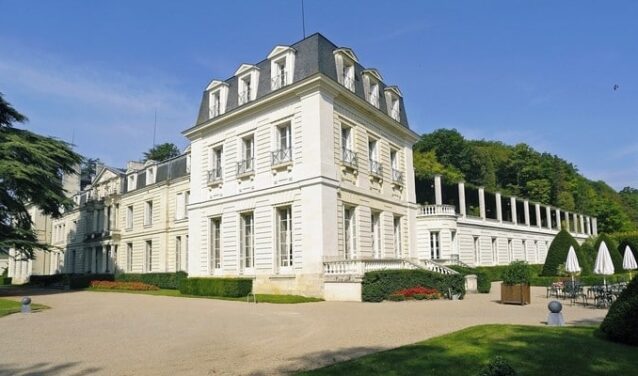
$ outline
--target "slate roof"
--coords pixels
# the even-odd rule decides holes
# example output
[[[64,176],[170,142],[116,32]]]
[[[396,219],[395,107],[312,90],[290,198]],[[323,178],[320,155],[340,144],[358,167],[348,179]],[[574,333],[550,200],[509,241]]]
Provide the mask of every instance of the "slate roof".
[[[300,41],[289,46],[296,50],[293,79],[292,84],[296,83],[316,74],[320,73],[338,82],[335,60],[333,52],[339,47],[319,33],[315,33]],[[256,101],[279,89],[271,90],[271,67],[270,60],[266,59],[254,65],[260,70],[259,79],[257,86]],[[230,86],[229,87],[225,115],[238,108],[238,78],[234,76],[223,81]],[[209,120],[209,90],[203,92],[196,126]],[[365,100],[362,73],[366,68],[355,62],[355,94]],[[387,115],[387,107],[384,93],[384,89],[391,86],[380,81],[379,86],[379,110]],[[400,98],[401,125],[409,129],[403,98]],[[377,108],[370,104],[371,109]]]

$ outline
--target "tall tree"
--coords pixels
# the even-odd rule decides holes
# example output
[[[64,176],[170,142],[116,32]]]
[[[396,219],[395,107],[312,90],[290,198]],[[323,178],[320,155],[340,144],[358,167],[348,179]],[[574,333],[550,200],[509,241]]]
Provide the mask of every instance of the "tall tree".
[[[164,143],[152,147],[149,151],[144,153],[144,161],[152,160],[161,162],[162,161],[179,156],[181,153],[179,149],[175,144],[171,143]]]
[[[41,210],[44,214],[56,217],[61,215],[61,208],[72,208],[73,202],[65,194],[62,183],[62,175],[76,173],[74,169],[83,159],[80,155],[72,151],[71,146],[65,142],[36,134],[27,130],[15,128],[14,124],[27,122],[27,118],[12,107],[0,92],[0,252],[7,253],[10,248],[14,248],[23,258],[33,258],[35,249],[49,250],[50,246],[39,242],[33,227],[33,223],[28,211],[29,207],[34,206]]]
[[[91,184],[91,183],[97,172],[97,165],[101,162],[99,158],[86,158],[81,164],[80,169],[81,185],[81,189],[84,189],[87,185]]]

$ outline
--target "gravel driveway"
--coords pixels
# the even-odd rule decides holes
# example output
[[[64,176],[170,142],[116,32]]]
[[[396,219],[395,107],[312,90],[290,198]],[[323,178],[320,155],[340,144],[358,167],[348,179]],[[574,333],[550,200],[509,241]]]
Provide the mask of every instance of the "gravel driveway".
[[[49,305],[51,309],[28,315],[16,314],[0,318],[0,337],[4,343],[0,358],[0,375],[234,375],[238,374],[263,375],[289,373],[295,370],[313,368],[373,352],[412,343],[477,324],[498,323],[541,325],[547,316],[545,288],[532,288],[532,305],[523,307],[498,304],[500,287],[494,285],[491,294],[469,295],[462,301],[427,301],[368,303],[323,302],[292,305],[254,304],[206,299],[193,299],[118,293],[82,292],[47,293],[34,297],[34,302]],[[588,324],[600,322],[607,311],[566,304],[563,313],[568,324]]]

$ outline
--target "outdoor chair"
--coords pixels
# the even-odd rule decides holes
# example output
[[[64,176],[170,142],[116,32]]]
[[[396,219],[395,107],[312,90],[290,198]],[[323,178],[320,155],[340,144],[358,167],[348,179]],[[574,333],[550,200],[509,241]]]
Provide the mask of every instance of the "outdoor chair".
[[[582,298],[585,305],[587,302],[587,295],[583,292],[583,288],[582,284],[578,281],[568,281],[564,283],[563,292],[563,299],[570,299],[572,305],[580,298]]]

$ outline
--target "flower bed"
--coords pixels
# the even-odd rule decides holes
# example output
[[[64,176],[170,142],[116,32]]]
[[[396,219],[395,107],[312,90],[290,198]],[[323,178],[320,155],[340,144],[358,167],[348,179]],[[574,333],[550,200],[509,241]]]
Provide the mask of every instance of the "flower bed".
[[[411,288],[399,290],[393,293],[389,296],[389,300],[394,301],[401,301],[409,299],[424,300],[430,300],[439,299],[443,296],[438,290],[434,288],[430,288],[426,287],[417,286]]]
[[[106,281],[97,280],[89,282],[91,288],[103,289],[126,290],[136,291],[140,291],[159,290],[159,287],[152,285],[140,282],[132,282]]]

